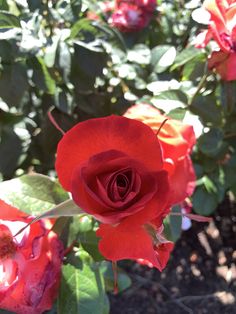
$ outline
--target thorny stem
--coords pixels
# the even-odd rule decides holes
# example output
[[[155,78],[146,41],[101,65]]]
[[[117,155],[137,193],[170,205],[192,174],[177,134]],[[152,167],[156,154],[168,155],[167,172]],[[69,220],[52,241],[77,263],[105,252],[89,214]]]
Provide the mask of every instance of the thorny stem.
[[[36,217],[25,226],[18,231],[14,236],[14,237],[18,235],[22,232],[28,227],[32,224],[36,222],[41,219],[46,218],[59,217],[63,216],[68,217],[72,216],[77,215],[79,214],[77,205],[70,199],[67,200],[57,205],[48,211],[43,213],[40,215]],[[67,213],[65,213],[65,208],[69,208],[67,207],[70,206],[70,211],[69,209]],[[82,214],[82,209],[81,212]]]
[[[210,217],[201,216],[201,215],[192,214],[177,212],[172,212],[168,215],[176,216],[180,216],[190,218],[188,219],[200,222],[211,222],[212,220],[212,218]]]
[[[51,122],[55,127],[55,128],[61,132],[63,136],[65,134],[64,130],[59,126],[52,114],[52,109],[48,111],[48,117]]]
[[[159,133],[164,125],[168,120],[168,118],[166,118],[161,124],[156,134],[157,137]]]
[[[114,262],[113,260],[112,265],[113,272],[114,278],[114,294],[117,294],[118,292],[118,279],[117,266],[117,262]]]
[[[192,105],[195,98],[198,94],[204,85],[204,83],[205,83],[208,76],[208,73],[206,73],[206,75],[205,73],[199,83],[195,92],[191,98],[188,103],[188,106],[191,106]]]
[[[226,134],[224,137],[225,139],[229,138],[236,137],[236,133],[228,133],[230,134]]]

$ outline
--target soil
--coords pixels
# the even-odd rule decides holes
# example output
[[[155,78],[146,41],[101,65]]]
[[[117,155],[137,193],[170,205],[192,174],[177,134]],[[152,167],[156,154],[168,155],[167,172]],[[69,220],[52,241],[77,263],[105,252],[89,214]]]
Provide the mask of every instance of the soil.
[[[212,223],[199,223],[193,222],[192,228],[187,231],[183,232],[182,237],[177,242],[168,265],[165,270],[161,273],[157,270],[142,266],[137,263],[128,262],[120,263],[119,266],[126,270],[132,280],[132,286],[128,289],[117,295],[110,294],[111,314],[183,314],[187,313],[192,314],[236,314],[236,204],[231,201],[227,198],[218,208],[214,215]]]

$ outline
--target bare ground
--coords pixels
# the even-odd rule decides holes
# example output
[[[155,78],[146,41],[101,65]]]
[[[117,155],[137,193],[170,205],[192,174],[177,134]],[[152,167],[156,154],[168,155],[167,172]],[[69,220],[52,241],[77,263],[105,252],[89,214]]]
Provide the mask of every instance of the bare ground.
[[[194,223],[190,230],[183,232],[181,239],[177,242],[171,258],[166,269],[161,273],[156,270],[134,263],[126,261],[120,264],[128,273],[132,279],[133,283],[131,287],[125,291],[117,295],[110,295],[111,307],[111,314],[195,314],[236,314],[236,204],[226,199],[219,207],[215,213],[211,223]]]

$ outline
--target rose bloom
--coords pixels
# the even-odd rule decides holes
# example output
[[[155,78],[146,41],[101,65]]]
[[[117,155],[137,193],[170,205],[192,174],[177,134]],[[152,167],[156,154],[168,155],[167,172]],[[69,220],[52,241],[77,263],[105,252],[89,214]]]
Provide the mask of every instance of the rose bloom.
[[[161,270],[165,267],[174,244],[160,240],[159,231],[164,218],[169,212],[169,203],[171,191],[169,186],[168,173],[165,169],[161,145],[152,129],[142,122],[118,116],[110,116],[103,118],[92,119],[79,123],[66,133],[58,144],[56,164],[56,168],[60,182],[65,189],[72,193],[73,199],[78,206],[101,222],[97,234],[101,239],[99,243],[99,249],[105,258],[114,261],[125,259],[145,259]],[[162,253],[165,248],[165,254]]]
[[[128,0],[124,1],[116,0],[116,7],[114,11],[109,20],[109,23],[123,32],[129,32],[138,31],[142,29],[147,26],[151,19],[154,11],[156,7],[156,0]]]
[[[214,50],[209,58],[208,65],[209,69],[215,69],[222,79],[228,81],[236,79],[236,18],[235,20],[236,12],[236,1],[228,0],[223,1],[217,0],[204,0],[203,7],[210,13],[209,21],[209,25],[208,29],[197,36],[196,41],[196,47],[201,48],[205,47],[211,39],[214,39],[218,47]]]
[[[50,230],[52,226],[50,221],[44,219],[33,224],[28,227],[18,235],[14,236],[18,231],[29,223],[33,218],[28,216],[24,213],[0,200],[0,295],[0,308],[11,311],[18,314],[39,314],[50,309],[57,294],[59,284],[62,259],[63,247],[56,234]]]
[[[152,13],[155,9],[157,5],[157,1],[155,0],[116,0],[116,6],[118,7],[123,3],[134,4],[146,11],[148,11]]]
[[[164,169],[168,172],[171,192],[171,196],[169,200],[170,205],[178,204],[184,201],[186,197],[190,196],[192,194],[195,187],[195,181],[196,179],[190,155],[192,148],[196,141],[194,132],[192,126],[184,124],[180,121],[169,118],[161,114],[159,110],[147,104],[137,104],[128,109],[124,116],[141,121],[151,127],[155,134],[159,131],[158,138],[162,148],[164,160]],[[168,119],[163,126],[159,129],[162,123],[167,118]]]
[[[101,12],[103,12],[104,13],[106,18],[113,12],[116,6],[115,2],[111,1],[107,1],[103,2],[98,2],[98,4],[100,8]],[[91,11],[88,11],[86,15],[87,18],[91,20],[98,21],[101,19],[99,15],[95,12]]]

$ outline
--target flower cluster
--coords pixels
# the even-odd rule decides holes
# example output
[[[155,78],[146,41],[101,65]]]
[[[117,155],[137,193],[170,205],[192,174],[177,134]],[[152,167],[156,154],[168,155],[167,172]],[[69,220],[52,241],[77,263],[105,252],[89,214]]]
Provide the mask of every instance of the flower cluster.
[[[56,168],[60,182],[67,191],[71,192],[75,203],[88,213],[92,215],[101,223],[96,235],[100,237],[99,248],[104,257],[113,261],[124,259],[144,259],[160,270],[164,268],[169,258],[169,254],[174,244],[164,238],[162,232],[163,220],[169,212],[172,205],[183,201],[193,190],[195,176],[189,156],[192,147],[195,142],[195,137],[191,126],[185,126],[174,120],[170,120],[160,129],[161,125],[165,118],[158,110],[145,106],[135,106],[126,113],[125,117],[113,116],[89,120],[79,123],[65,134],[59,143],[57,153]]]
[[[40,314],[47,310],[51,309],[54,300],[57,294],[57,290],[59,286],[62,260],[63,247],[56,234],[51,230],[52,224],[48,219],[39,221],[29,226],[23,231],[17,235],[16,234],[34,218],[28,216],[24,213],[0,200],[0,308],[8,310],[18,314]]]
[[[235,20],[236,13],[236,0],[227,0],[223,1],[219,0],[205,0],[203,4],[204,9],[208,10],[209,16],[209,25],[207,30],[199,34],[196,40],[196,47],[201,48],[205,47],[209,42],[212,38],[215,41],[216,45],[212,53],[209,58],[208,63],[209,69],[215,69],[222,79],[227,81],[236,80],[236,18]]]
[[[113,11],[108,21],[110,24],[118,29],[122,32],[131,32],[138,31],[142,29],[148,25],[152,17],[156,7],[156,0],[116,0],[115,3],[105,3],[103,6],[103,12]]]

